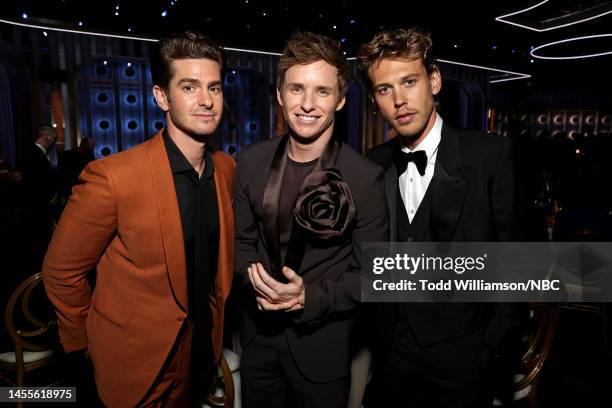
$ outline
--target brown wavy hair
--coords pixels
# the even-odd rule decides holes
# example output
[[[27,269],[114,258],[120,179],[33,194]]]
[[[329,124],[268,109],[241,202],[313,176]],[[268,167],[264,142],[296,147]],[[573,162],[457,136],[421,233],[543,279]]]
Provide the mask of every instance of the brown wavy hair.
[[[322,60],[336,68],[339,87],[341,97],[347,93],[351,72],[350,66],[341,49],[340,42],[332,39],[323,35],[310,32],[295,32],[288,41],[277,66],[277,87],[281,90],[284,84],[285,75],[288,69],[296,65],[307,65]]]
[[[430,33],[418,28],[412,29],[398,29],[390,31],[385,31],[377,33],[372,40],[362,45],[359,50],[357,56],[357,61],[360,69],[368,84],[370,83],[369,78],[367,74],[370,67],[375,64],[379,64],[384,59],[389,59],[406,60],[410,61],[420,59],[429,75],[439,68],[432,51],[432,42]]]
[[[150,57],[150,66],[153,84],[160,86],[163,90],[167,88],[174,74],[172,67],[172,61],[179,59],[204,58],[216,61],[222,70],[223,64],[223,48],[212,38],[195,31],[186,31],[186,32],[163,39],[156,43],[152,50]]]

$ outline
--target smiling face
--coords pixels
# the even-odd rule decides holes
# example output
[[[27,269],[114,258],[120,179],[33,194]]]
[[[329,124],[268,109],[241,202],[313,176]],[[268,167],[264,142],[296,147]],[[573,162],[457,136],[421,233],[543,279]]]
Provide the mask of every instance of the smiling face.
[[[345,102],[345,96],[340,96],[337,68],[322,60],[307,64],[294,65],[286,71],[282,89],[277,89],[277,99],[283,110],[284,117],[291,130],[292,135],[303,143],[314,142],[322,136],[326,139],[332,136],[335,112],[342,108]]]
[[[441,78],[440,73],[437,69],[428,75],[421,59],[411,60],[384,59],[378,64],[373,64],[367,71],[372,84],[373,98],[384,118],[400,136],[411,140],[411,144],[417,145],[428,133],[435,123],[436,111],[434,97],[441,90]]]
[[[221,82],[221,68],[217,62],[206,58],[196,59],[177,59],[172,62],[173,74],[167,89],[155,85],[153,90],[157,103],[166,113],[167,126],[171,134],[180,132],[197,140],[214,133],[221,120],[223,101]]]

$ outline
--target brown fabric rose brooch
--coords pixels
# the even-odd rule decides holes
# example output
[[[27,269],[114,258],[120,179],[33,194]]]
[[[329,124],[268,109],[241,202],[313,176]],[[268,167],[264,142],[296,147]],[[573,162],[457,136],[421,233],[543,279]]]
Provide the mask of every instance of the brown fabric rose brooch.
[[[340,171],[334,168],[315,169],[303,182],[294,210],[294,222],[306,237],[317,240],[329,240],[339,238],[350,228],[355,218],[356,212],[353,198],[349,186],[343,181]]]

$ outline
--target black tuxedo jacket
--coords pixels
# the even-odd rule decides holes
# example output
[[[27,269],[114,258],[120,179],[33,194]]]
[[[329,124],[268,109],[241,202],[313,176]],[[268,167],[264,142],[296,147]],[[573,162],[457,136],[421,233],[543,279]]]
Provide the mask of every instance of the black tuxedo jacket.
[[[388,219],[383,186],[383,170],[351,149],[348,145],[342,144],[335,166],[351,190],[356,209],[356,218],[346,240],[323,245],[307,242],[299,273],[303,277],[305,285],[305,309],[292,315],[282,312],[257,311],[254,293],[247,274],[247,268],[252,263],[261,262],[267,271],[271,271],[268,247],[276,244],[266,239],[264,214],[270,212],[264,209],[264,196],[273,159],[282,137],[277,137],[248,147],[239,157],[234,191],[236,282],[247,301],[241,324],[241,344],[246,347],[257,333],[269,330],[285,331],[292,354],[299,368],[307,378],[319,382],[326,382],[343,377],[348,372],[350,365],[349,338],[353,322],[353,314],[360,301],[360,243],[367,241],[388,241]]]
[[[56,173],[44,152],[37,146],[37,145],[32,144],[21,161],[19,167],[23,174],[23,180],[28,207],[33,208],[39,211],[47,211],[50,203],[57,193],[57,177]]]
[[[431,202],[430,231],[433,242],[472,242],[517,241],[514,171],[511,141],[506,138],[451,127],[444,124],[437,155],[434,174],[428,188]],[[484,344],[494,351],[501,351],[508,336],[520,323],[520,309],[516,304],[500,303],[406,303],[408,324],[422,347],[482,329]],[[370,150],[366,156],[385,169],[385,192],[389,208],[391,241],[397,241],[397,212],[398,176],[393,161],[393,153],[401,146],[397,137]],[[398,305],[389,303],[376,305],[375,320],[380,326],[380,345],[383,351],[389,349],[398,319]]]

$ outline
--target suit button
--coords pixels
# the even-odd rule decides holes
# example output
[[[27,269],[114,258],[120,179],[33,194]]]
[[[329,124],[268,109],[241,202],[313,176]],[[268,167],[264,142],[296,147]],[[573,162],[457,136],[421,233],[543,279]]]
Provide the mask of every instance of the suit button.
[[[398,323],[396,327],[396,331],[399,335],[404,336],[408,333],[408,328],[406,324],[404,323]]]

